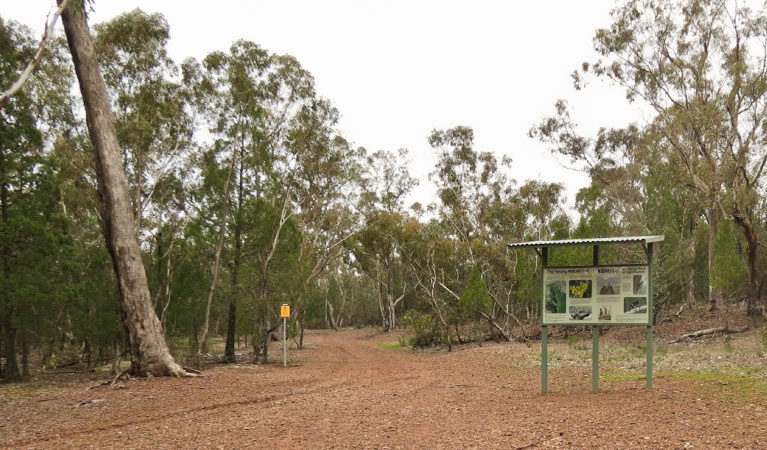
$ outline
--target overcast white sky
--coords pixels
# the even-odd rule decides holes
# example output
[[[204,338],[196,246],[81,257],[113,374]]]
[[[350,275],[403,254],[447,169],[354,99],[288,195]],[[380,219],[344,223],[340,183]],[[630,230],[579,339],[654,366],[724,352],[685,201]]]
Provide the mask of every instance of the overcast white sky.
[[[585,132],[594,132],[600,126],[619,126],[628,122],[644,120],[638,108],[628,105],[621,90],[593,82],[584,92],[573,91],[569,74],[585,60],[594,60],[592,38],[596,29],[608,26],[613,0],[566,1],[486,1],[410,0],[398,1],[328,0],[220,0],[216,2],[188,0],[96,0],[90,23],[98,23],[135,8],[164,14],[171,27],[170,54],[178,63],[190,56],[200,59],[212,50],[225,50],[237,39],[252,40],[272,52],[293,54],[314,76],[319,93],[336,103],[342,115],[341,128],[349,140],[370,150],[408,148],[412,157],[411,172],[422,180],[414,199],[427,203],[433,199],[426,177],[435,164],[426,139],[431,130],[463,125],[474,127],[477,148],[513,158],[513,175],[520,183],[528,179],[566,183],[571,206],[576,190],[587,183],[587,177],[569,168],[567,159],[551,157],[540,143],[527,137],[527,129],[552,112],[555,99],[567,98]],[[5,1],[0,16],[21,22],[41,32],[53,0]]]

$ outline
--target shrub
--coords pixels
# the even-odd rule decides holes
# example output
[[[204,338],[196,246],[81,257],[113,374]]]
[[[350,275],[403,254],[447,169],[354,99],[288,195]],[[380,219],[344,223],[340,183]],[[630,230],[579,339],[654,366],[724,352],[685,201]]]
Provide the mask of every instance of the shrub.
[[[404,317],[411,322],[415,334],[411,341],[411,345],[415,348],[423,348],[442,344],[442,333],[437,319],[429,314],[424,314],[416,312],[410,312]]]

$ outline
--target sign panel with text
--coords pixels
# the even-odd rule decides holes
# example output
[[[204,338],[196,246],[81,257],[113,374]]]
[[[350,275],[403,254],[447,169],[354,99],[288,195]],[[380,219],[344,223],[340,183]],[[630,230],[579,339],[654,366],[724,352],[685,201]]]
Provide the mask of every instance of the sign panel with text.
[[[648,265],[632,265],[630,266],[605,266],[582,268],[543,268],[543,314],[542,321],[543,325],[651,325],[648,310]]]

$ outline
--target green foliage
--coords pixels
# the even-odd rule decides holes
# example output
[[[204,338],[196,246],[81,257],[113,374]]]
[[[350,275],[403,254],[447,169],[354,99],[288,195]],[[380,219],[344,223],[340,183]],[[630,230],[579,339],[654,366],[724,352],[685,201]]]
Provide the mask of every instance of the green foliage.
[[[729,297],[747,294],[749,264],[759,277],[767,263],[760,249],[750,263],[749,248],[759,248],[766,234],[757,149],[765,134],[759,123],[750,145],[740,146],[728,113],[741,110],[729,102],[748,98],[759,106],[767,85],[749,62],[735,65],[726,52],[734,50],[720,9],[706,3],[682,9],[665,0],[620,4],[612,13],[614,24],[597,32],[595,43],[603,60],[585,65],[576,80],[588,73],[615,81],[656,109],[647,125],[599,130],[593,138],[579,136],[565,101],[556,102],[556,113],[529,132],[557,153],[582,164],[591,179],[565,210],[565,185],[534,180],[517,184],[507,171],[512,161],[475,148],[475,130],[465,126],[432,131],[428,138],[436,163],[431,178],[437,193],[434,204],[405,205],[418,181],[409,174],[407,150],[370,152],[354,147],[338,132],[339,110],[315,92],[313,79],[294,57],[272,53],[254,42],[237,41],[229,48],[177,66],[167,54],[170,26],[162,15],[133,11],[94,27],[96,48],[109,89],[155,309],[177,350],[199,339],[219,234],[224,229],[220,280],[211,304],[211,321],[223,335],[231,311],[235,311],[234,336],[260,339],[275,322],[279,304],[288,300],[296,309],[291,327],[325,328],[329,314],[346,325],[395,327],[405,311],[416,335],[409,343],[417,348],[485,338],[488,325],[480,312],[502,325],[536,321],[542,307],[562,313],[570,286],[556,284],[540,289],[541,257],[528,250],[508,251],[508,242],[664,233],[666,240],[656,257],[656,311],[667,311],[666,305],[708,296],[709,284]],[[123,341],[114,302],[116,291],[109,256],[102,247],[90,142],[79,116],[79,103],[69,93],[73,79],[65,49],[54,41],[35,77],[0,113],[0,184],[3,188],[3,219],[0,225],[0,327],[41,348],[48,364],[65,363],[64,354],[51,350],[63,342],[80,348],[86,342],[104,357],[110,355],[114,343]],[[24,28],[0,22],[0,85],[8,86],[34,52],[35,40]],[[591,265],[591,247],[552,248],[548,265]],[[604,246],[599,256],[602,263],[643,262],[646,254],[637,246]],[[764,27],[751,27],[742,42],[765,36]],[[678,72],[665,60],[670,53],[688,70]],[[717,84],[736,93],[730,98],[709,90]],[[717,224],[713,260],[708,262],[708,245]],[[753,237],[742,233],[748,220],[756,227]],[[577,295],[588,296],[588,286],[573,286]],[[743,114],[737,119],[749,122],[761,114]],[[731,17],[752,17],[750,11],[740,10]],[[754,23],[765,22],[762,13],[753,12]],[[733,148],[714,147],[727,141]]]
[[[0,108],[0,324],[5,362],[2,377],[13,380],[28,372],[28,367],[19,367],[16,352],[20,349],[33,347],[51,339],[55,328],[62,323],[61,311],[72,310],[76,312],[83,299],[77,277],[81,269],[73,243],[71,223],[62,207],[61,181],[57,175],[59,161],[43,149],[47,139],[40,128],[53,125],[43,104],[44,98],[49,98],[47,89],[59,87],[61,83],[51,80],[50,86],[36,83],[21,91]],[[0,86],[8,86],[15,81],[34,50],[28,29],[12,24],[7,24],[0,19]],[[43,79],[56,71],[50,70],[40,74]],[[80,314],[74,314],[75,321]]]
[[[486,312],[492,304],[492,300],[489,295],[486,284],[483,279],[478,266],[474,265],[471,271],[467,284],[458,301],[457,313],[459,318],[464,321],[476,316],[478,311]]]
[[[711,271],[711,281],[713,286],[722,289],[723,293],[728,296],[733,296],[739,294],[744,294],[748,284],[748,278],[747,269],[742,262],[738,254],[738,246],[729,221],[724,221],[720,225],[715,244],[716,256],[714,260],[714,266]]]
[[[433,315],[420,313],[411,310],[405,317],[406,320],[409,320],[413,328],[414,336],[411,341],[411,345],[415,348],[426,348],[443,344],[443,334],[437,319]]]
[[[326,294],[320,287],[313,285],[305,292],[302,298],[301,306],[304,312],[303,320],[305,321],[305,325],[310,328],[321,328],[325,326],[324,319],[324,302]]]
[[[610,235],[665,234],[668,238],[658,268],[658,297],[661,304],[712,296],[712,302],[720,295],[747,296],[749,312],[754,313],[761,280],[755,275],[765,264],[761,241],[766,234],[763,226],[754,226],[764,214],[762,150],[760,145],[767,132],[761,117],[767,85],[763,82],[765,55],[759,51],[767,34],[767,29],[751,25],[767,21],[767,8],[752,8],[732,2],[701,2],[693,0],[626,1],[611,10],[612,24],[596,31],[593,43],[599,59],[585,62],[572,74],[576,90],[585,87],[589,78],[600,79],[624,87],[629,101],[639,100],[652,111],[646,125],[600,129],[593,137],[578,135],[577,125],[565,100],[555,101],[555,113],[530,129],[529,135],[548,145],[549,149],[578,163],[591,176],[591,185],[578,193],[577,204],[582,217],[578,232],[587,235]],[[726,229],[718,233],[717,226],[728,228],[734,223],[741,233]],[[750,55],[744,59],[733,55]]]
[[[411,340],[404,336],[400,336],[397,341],[391,342],[383,342],[379,343],[379,346],[384,349],[392,349],[412,347]]]

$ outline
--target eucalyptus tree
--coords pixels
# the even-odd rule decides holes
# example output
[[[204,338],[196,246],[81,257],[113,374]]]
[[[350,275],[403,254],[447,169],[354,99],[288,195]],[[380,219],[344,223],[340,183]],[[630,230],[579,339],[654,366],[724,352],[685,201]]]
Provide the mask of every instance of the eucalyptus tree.
[[[573,164],[582,163],[591,180],[590,185],[577,192],[575,205],[580,215],[579,223],[573,230],[573,237],[600,237],[618,235],[665,234],[664,257],[659,260],[658,305],[656,311],[660,312],[668,300],[683,299],[691,305],[699,279],[699,268],[695,268],[695,256],[700,250],[695,234],[705,205],[683,181],[688,177],[677,152],[671,148],[654,126],[640,127],[632,123],[624,128],[600,129],[594,139],[581,135],[565,101],[556,101],[556,114],[543,120],[529,131],[529,135],[547,144],[551,151],[570,158]],[[586,263],[587,257],[579,247],[555,251],[553,264],[571,264]],[[602,261],[615,260],[626,261],[639,258],[629,246],[616,246],[604,250],[601,255]]]
[[[656,313],[663,310],[663,306],[679,302],[691,308],[696,298],[708,298],[710,284],[717,288],[716,283],[709,283],[709,277],[718,271],[716,259],[710,271],[706,262],[708,249],[706,234],[710,231],[703,215],[705,204],[688,185],[679,182],[687,178],[686,170],[678,152],[668,146],[663,137],[658,135],[652,127],[644,133],[637,150],[643,170],[639,175],[628,174],[641,179],[642,189],[641,207],[644,217],[642,222],[651,233],[666,235],[662,256],[658,258],[656,290]],[[728,255],[738,250],[733,247],[727,250],[716,248],[716,254]]]
[[[450,224],[454,235],[457,241],[469,244],[479,226],[482,203],[488,200],[487,191],[483,190],[490,174],[495,171],[497,163],[490,153],[481,154],[473,148],[474,134],[470,127],[459,126],[448,130],[433,130],[428,139],[430,145],[437,155],[436,171],[429,177],[437,185],[441,219]],[[465,248],[473,263],[475,259],[470,245]]]
[[[400,213],[383,210],[376,210],[366,215],[365,227],[355,235],[355,239],[350,242],[356,263],[361,270],[374,280],[377,288],[377,301],[384,331],[390,331],[396,327],[397,317],[396,310],[413,286],[409,286],[405,273],[409,269],[401,257],[403,252],[405,223],[407,219]]]
[[[407,272],[411,269],[402,256],[407,247],[408,233],[406,227],[408,219],[404,203],[417,182],[407,171],[407,150],[401,148],[397,154],[381,150],[367,156],[367,169],[362,181],[359,208],[364,225],[349,243],[349,247],[360,270],[373,279],[377,287],[377,300],[384,331],[391,331],[396,325],[397,317],[396,310],[399,303],[415,288],[415,284],[408,282]]]
[[[281,155],[272,169],[278,173],[286,194],[274,237],[258,258],[262,261],[262,296],[276,296],[295,305],[292,312],[303,336],[306,311],[317,296],[308,293],[333,285],[332,275],[326,270],[348,252],[343,243],[352,236],[358,227],[351,207],[356,195],[355,188],[359,175],[359,151],[352,150],[349,144],[337,131],[339,112],[328,100],[317,96],[312,92],[298,103],[286,124]],[[269,262],[278,247],[282,224],[290,225],[284,238],[283,258],[290,256],[285,251],[293,252],[291,268],[283,266],[284,273],[274,273],[283,281],[266,290],[268,282],[273,277],[268,269]],[[294,236],[301,236],[298,248],[292,248]],[[327,294],[325,308],[332,307]],[[291,215],[285,215],[288,207],[292,210]]]
[[[336,131],[339,115],[337,110],[328,100],[317,98],[303,106],[292,119],[286,135],[287,169],[283,182],[291,186],[291,194],[294,199],[298,223],[302,233],[302,240],[299,257],[303,267],[303,286],[296,296],[298,307],[295,313],[303,336],[305,312],[311,299],[305,296],[306,289],[314,282],[325,275],[329,266],[334,265],[342,271],[350,270],[350,266],[338,261],[349,252],[344,244],[359,230],[358,218],[353,208],[357,200],[361,177],[361,150],[353,150],[348,142]],[[333,309],[333,304],[330,294],[325,299],[325,309]],[[343,279],[335,273],[329,274],[331,283]],[[342,285],[338,292],[346,293]]]
[[[184,207],[188,191],[186,170],[193,128],[185,90],[177,79],[175,65],[167,56],[168,25],[160,14],[150,15],[137,10],[95,26],[94,50],[102,65],[111,105],[116,114],[116,127],[122,163],[127,175],[132,212],[137,224],[136,232],[140,242],[153,258],[147,258],[148,267],[156,266],[149,272],[153,306],[157,313],[167,309],[171,288],[169,282],[172,269],[174,244],[189,219]],[[79,224],[74,229],[78,241],[84,280],[95,276],[101,281],[115,283],[102,273],[99,240],[94,238],[102,220],[101,209],[98,205],[96,169],[86,127],[76,119],[67,130],[58,129],[53,146],[61,165],[60,177],[63,181],[64,205],[70,218]],[[88,291],[99,289],[99,295],[82,293],[90,318],[85,320],[87,335],[103,340],[107,336],[113,336],[114,371],[118,370],[124,331],[119,301],[116,308],[106,302],[116,291],[96,282]],[[116,327],[102,327],[98,332],[91,326],[116,315]],[[81,100],[76,98],[66,102],[62,110],[77,111],[82,108]],[[40,69],[49,70],[53,65],[50,59]]]
[[[512,161],[504,157],[500,162],[489,152],[475,150],[473,129],[466,127],[456,127],[448,130],[433,130],[428,139],[437,157],[436,169],[430,176],[437,188],[440,202],[436,207],[439,219],[443,223],[459,257],[465,263],[454,270],[451,283],[443,283],[456,299],[468,281],[471,267],[477,264],[488,287],[493,304],[486,317],[493,329],[505,339],[509,339],[509,324],[522,325],[513,308],[523,303],[516,301],[519,294],[519,287],[513,276],[516,261],[510,258],[506,246],[509,242],[525,239],[532,234],[544,234],[547,221],[556,213],[560,213],[562,186],[531,181],[518,189],[514,180],[505,174]]]
[[[169,38],[169,25],[161,14],[149,14],[137,9],[93,27],[96,34],[94,47],[100,61],[116,117],[116,127],[126,173],[131,187],[131,199],[139,238],[154,256],[155,268],[149,272],[150,285],[154,284],[153,304],[156,310],[166,309],[170,298],[173,252],[176,241],[191,218],[186,209],[190,180],[194,179],[189,169],[194,150],[192,139],[196,124],[189,104],[190,92],[183,84],[177,67],[167,54],[166,48]]]
[[[583,72],[624,86],[629,101],[639,100],[654,113],[652,127],[662,136],[664,143],[676,152],[685,171],[684,182],[704,201],[703,212],[709,227],[708,250],[708,266],[710,272],[716,260],[716,238],[723,210],[740,228],[746,243],[745,260],[749,269],[749,313],[756,312],[760,278],[757,268],[759,241],[756,223],[767,153],[764,146],[764,122],[767,111],[767,63],[767,50],[763,44],[767,35],[765,9],[754,11],[736,2],[713,0],[656,0],[652,1],[628,1],[611,11],[613,22],[608,28],[598,30],[594,40],[595,49],[602,57],[593,63],[584,63],[581,74],[575,73],[576,88],[582,86]],[[710,284],[711,309],[717,308],[718,293]]]
[[[222,163],[229,166],[228,186],[218,201],[221,239],[227,236],[225,256],[228,262],[230,283],[232,292],[229,303],[226,360],[233,361],[237,310],[237,300],[246,294],[241,278],[241,269],[246,265],[254,265],[257,270],[248,270],[248,274],[258,278],[258,290],[247,289],[254,302],[261,302],[270,297],[270,273],[286,227],[295,222],[295,186],[288,178],[295,167],[295,156],[286,142],[291,126],[307,105],[317,104],[312,76],[291,56],[273,54],[252,42],[238,41],[226,52],[214,52],[205,57],[200,65],[190,60],[185,65],[185,71],[192,80],[210,126],[213,142],[209,150],[211,157],[205,160],[214,166]],[[271,303],[257,313],[258,335],[263,334],[262,325],[269,334],[279,321],[273,320],[275,309]],[[270,218],[271,223],[253,222]],[[263,241],[264,233],[268,234],[269,240]],[[250,248],[244,247],[249,243],[255,244]]]
[[[407,261],[416,275],[417,280],[416,287],[425,299],[428,306],[429,314],[434,316],[441,329],[441,343],[446,344],[451,352],[453,343],[452,328],[457,330],[458,304],[459,296],[448,286],[454,277],[453,275],[464,263],[458,256],[454,242],[447,237],[450,232],[441,221],[434,219],[422,224],[414,220],[410,225],[418,234],[409,241],[410,252]],[[460,331],[454,337],[460,341]]]
[[[131,196],[137,227],[141,231],[144,215],[151,203],[158,186],[168,174],[179,168],[182,152],[189,149],[194,126],[186,101],[188,96],[181,83],[177,80],[178,68],[168,56],[166,48],[169,37],[169,25],[161,14],[149,14],[137,9],[94,27],[95,37],[94,47],[100,62],[115,114],[117,131],[127,176],[131,187]]]
[[[182,376],[190,375],[172,357],[165,342],[160,323],[153,309],[140,249],[124,171],[120,158],[120,149],[106,86],[102,78],[93,45],[93,41],[85,21],[85,12],[82,4],[68,3],[62,14],[64,27],[83,99],[89,132],[95,153],[101,216],[107,248],[111,256],[120,292],[121,315],[128,332],[131,348],[131,372],[142,376],[148,374]]]

